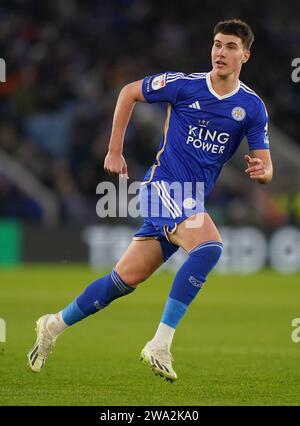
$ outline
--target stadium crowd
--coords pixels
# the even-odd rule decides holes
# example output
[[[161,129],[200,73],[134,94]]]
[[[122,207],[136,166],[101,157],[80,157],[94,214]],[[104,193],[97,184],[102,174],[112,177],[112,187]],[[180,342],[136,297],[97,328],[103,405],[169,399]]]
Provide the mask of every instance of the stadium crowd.
[[[291,60],[296,56],[300,38],[300,29],[297,17],[300,6],[299,2],[275,2],[268,0],[257,2],[229,0],[223,3],[215,0],[200,3],[196,0],[181,2],[159,2],[147,0],[90,0],[83,2],[76,0],[38,2],[34,0],[3,0],[0,5],[0,57],[5,59],[7,68],[7,82],[0,84],[0,147],[24,165],[47,187],[55,192],[60,200],[61,218],[62,222],[79,224],[98,222],[94,207],[98,198],[95,192],[98,182],[111,179],[103,172],[103,163],[109,139],[114,108],[118,93],[124,84],[161,71],[169,70],[189,72],[210,70],[210,52],[213,26],[219,20],[238,16],[250,23],[256,36],[253,48],[253,57],[242,73],[242,80],[257,92],[266,100],[270,118],[285,132],[299,142],[300,88],[291,79]],[[220,223],[252,223],[264,219],[266,225],[277,226],[286,223],[300,223],[300,192],[283,188],[269,190],[267,198],[258,186],[254,187],[250,198],[261,197],[256,217],[249,205],[249,197],[242,188],[226,189],[219,184],[211,196],[210,204]],[[140,180],[155,158],[160,136],[155,128],[147,121],[133,120],[127,132],[125,153],[132,180]],[[10,181],[0,167],[0,216],[9,215],[40,222],[43,216],[39,206]]]

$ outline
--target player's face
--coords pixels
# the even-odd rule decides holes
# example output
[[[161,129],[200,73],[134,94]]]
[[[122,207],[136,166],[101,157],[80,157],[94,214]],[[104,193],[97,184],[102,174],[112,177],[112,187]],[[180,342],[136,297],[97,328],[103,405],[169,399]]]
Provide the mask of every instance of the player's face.
[[[214,37],[214,41],[211,53],[211,55],[213,70],[219,77],[225,77],[229,75],[234,73],[239,75],[241,68],[243,63],[247,62],[250,56],[250,51],[245,49],[243,45],[242,40],[238,37],[234,35],[227,35],[219,33]]]

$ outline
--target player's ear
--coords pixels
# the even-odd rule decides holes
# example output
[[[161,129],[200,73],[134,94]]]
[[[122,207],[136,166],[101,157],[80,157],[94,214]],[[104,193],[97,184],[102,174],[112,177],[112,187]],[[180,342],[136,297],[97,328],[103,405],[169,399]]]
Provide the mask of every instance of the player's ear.
[[[251,55],[251,54],[250,50],[244,50],[242,60],[242,62],[241,60],[242,64],[246,63],[249,59]]]

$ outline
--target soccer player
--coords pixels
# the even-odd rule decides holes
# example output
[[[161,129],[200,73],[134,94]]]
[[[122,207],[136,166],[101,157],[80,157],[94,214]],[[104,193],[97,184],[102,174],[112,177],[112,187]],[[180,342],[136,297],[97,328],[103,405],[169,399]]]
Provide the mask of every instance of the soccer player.
[[[211,53],[212,69],[209,73],[195,73],[188,75],[181,72],[167,72],[145,78],[127,85],[120,91],[115,110],[110,143],[104,166],[108,173],[116,175],[127,175],[127,165],[122,153],[125,132],[136,102],[167,102],[168,106],[164,134],[154,165],[149,169],[141,186],[140,195],[141,209],[147,212],[144,223],[111,273],[93,282],[72,302],[59,313],[43,315],[37,322],[37,340],[28,355],[29,367],[35,372],[39,372],[53,348],[57,337],[68,327],[108,306],[113,300],[131,293],[180,247],[188,253],[188,257],[175,276],[160,323],[154,336],[142,349],[140,357],[155,373],[170,381],[178,379],[172,364],[173,359],[170,350],[173,337],[178,324],[221,256],[223,246],[220,234],[209,214],[204,208],[203,201],[210,192],[225,163],[233,156],[243,139],[247,137],[250,153],[244,157],[247,164],[246,172],[252,181],[264,184],[271,182],[273,172],[267,132],[268,120],[265,105],[256,93],[239,80],[241,68],[250,58],[250,48],[254,38],[252,31],[248,24],[239,20],[230,20],[217,23],[215,27]],[[169,188],[176,182],[181,184],[190,183],[190,192],[180,201]],[[149,209],[149,199],[160,214],[153,214]],[[204,195],[197,191],[198,182],[203,184]]]

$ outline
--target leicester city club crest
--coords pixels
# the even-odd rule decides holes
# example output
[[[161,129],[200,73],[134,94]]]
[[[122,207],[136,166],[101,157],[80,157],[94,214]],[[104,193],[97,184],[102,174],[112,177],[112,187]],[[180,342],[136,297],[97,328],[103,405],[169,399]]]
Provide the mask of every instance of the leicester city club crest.
[[[243,120],[246,114],[245,110],[242,107],[238,106],[234,108],[233,108],[231,113],[234,120],[239,121]]]

